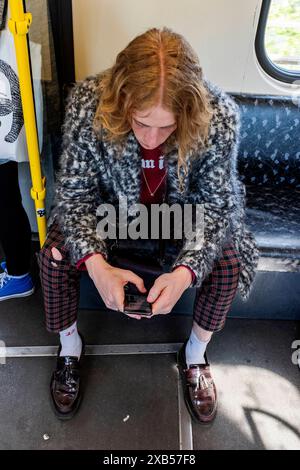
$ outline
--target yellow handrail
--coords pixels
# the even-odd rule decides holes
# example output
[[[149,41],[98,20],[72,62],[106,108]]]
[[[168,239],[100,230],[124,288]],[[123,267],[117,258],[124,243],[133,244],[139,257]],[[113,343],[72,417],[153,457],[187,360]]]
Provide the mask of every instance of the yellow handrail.
[[[32,183],[31,196],[35,203],[38,230],[39,234],[40,246],[42,247],[46,237],[47,225],[45,207],[45,203],[46,191],[45,187],[46,179],[42,177],[39,150],[38,139],[32,87],[28,47],[27,42],[27,35],[32,21],[32,17],[31,13],[25,13],[23,7],[23,0],[9,0],[9,7],[11,17],[8,22],[9,28],[14,37],[16,55],[21,96],[29,160]]]

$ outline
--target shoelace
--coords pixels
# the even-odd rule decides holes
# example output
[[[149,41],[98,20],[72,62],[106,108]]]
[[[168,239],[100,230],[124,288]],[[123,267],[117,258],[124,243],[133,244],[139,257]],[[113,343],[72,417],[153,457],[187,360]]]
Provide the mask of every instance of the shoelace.
[[[2,273],[0,273],[0,288],[3,288],[6,283],[8,282],[9,278],[9,276],[7,272],[5,271]]]

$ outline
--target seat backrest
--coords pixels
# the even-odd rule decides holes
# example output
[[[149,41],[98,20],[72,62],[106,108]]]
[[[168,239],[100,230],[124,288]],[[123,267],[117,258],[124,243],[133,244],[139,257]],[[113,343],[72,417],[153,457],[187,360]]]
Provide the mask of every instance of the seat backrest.
[[[255,185],[300,187],[300,106],[290,97],[230,93],[239,106],[241,113],[242,126],[238,158],[238,170],[242,181],[247,185]]]

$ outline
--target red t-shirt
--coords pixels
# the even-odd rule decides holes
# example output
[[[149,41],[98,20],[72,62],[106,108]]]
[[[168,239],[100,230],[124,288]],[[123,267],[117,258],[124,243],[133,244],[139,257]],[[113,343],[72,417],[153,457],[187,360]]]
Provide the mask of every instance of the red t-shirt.
[[[155,203],[158,204],[162,202],[167,186],[167,167],[165,159],[160,146],[151,150],[146,149],[141,146],[140,145],[142,158],[141,165],[141,175],[140,198],[140,203],[147,205]],[[150,192],[154,193],[153,197]]]

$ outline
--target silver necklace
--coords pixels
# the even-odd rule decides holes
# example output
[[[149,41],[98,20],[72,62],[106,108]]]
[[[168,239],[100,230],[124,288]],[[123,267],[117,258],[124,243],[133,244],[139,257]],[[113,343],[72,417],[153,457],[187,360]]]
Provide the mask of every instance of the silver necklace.
[[[147,181],[143,167],[142,166],[142,170],[145,181],[148,189],[151,196],[154,196],[156,192],[160,186],[165,177],[166,177],[167,171],[165,171],[165,173],[155,190],[152,192]]]

